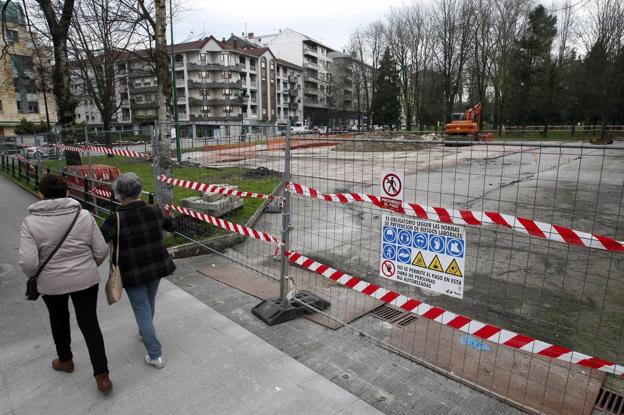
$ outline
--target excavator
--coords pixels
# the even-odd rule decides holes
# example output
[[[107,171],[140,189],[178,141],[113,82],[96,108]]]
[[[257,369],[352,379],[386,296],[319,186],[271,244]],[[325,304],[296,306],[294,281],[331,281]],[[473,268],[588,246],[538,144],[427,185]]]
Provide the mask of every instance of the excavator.
[[[451,114],[451,122],[446,124],[445,132],[448,140],[455,141],[493,141],[493,134],[489,133],[484,136],[481,133],[479,125],[481,115],[482,103],[478,103],[463,113],[455,113]]]

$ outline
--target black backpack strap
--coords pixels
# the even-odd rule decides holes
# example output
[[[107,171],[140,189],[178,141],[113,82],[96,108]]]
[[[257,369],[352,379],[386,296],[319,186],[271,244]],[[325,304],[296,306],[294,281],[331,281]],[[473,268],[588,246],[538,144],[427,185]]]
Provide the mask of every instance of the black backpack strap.
[[[66,239],[69,234],[73,228],[81,212],[81,208],[78,208],[71,224],[52,252],[47,258],[44,262],[39,268],[33,278],[38,278],[38,277],[44,268],[56,253]]]

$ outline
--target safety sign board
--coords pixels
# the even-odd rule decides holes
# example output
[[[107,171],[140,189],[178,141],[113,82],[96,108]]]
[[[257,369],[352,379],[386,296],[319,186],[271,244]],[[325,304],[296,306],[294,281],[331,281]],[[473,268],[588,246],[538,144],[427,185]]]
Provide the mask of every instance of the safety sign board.
[[[385,208],[396,210],[400,208],[404,199],[404,177],[401,172],[393,171],[383,171],[381,177],[380,189],[381,201]]]
[[[391,279],[428,290],[458,298],[463,298],[463,292],[465,273],[466,240],[464,228],[458,225],[428,221],[407,217],[382,214],[380,276]]]

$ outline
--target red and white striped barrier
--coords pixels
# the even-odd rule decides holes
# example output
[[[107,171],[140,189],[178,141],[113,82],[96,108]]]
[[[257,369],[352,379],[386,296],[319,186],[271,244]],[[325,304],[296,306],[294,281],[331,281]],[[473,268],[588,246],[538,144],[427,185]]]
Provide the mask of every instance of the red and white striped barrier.
[[[279,198],[273,195],[268,195],[252,192],[245,192],[236,190],[236,189],[207,184],[199,182],[192,181],[173,178],[164,175],[160,175],[158,178],[161,182],[172,185],[202,192],[217,193],[232,196],[236,196],[248,198],[271,199]]]
[[[288,252],[287,255],[290,262],[354,290],[417,315],[491,342],[538,355],[573,363],[624,377],[624,366],[605,360],[580,353],[561,346],[554,345],[538,340],[463,316],[380,287],[327,266],[296,252]]]
[[[567,348],[548,343],[463,316],[403,295],[342,272],[293,251],[284,253],[290,262],[354,290],[417,315],[491,342],[546,357],[553,358],[624,377],[624,366],[597,357],[593,357]],[[221,228],[264,242],[276,244],[276,253],[281,243],[279,239],[267,233],[263,232],[189,209],[173,205],[164,205],[165,210],[176,211]]]
[[[67,146],[63,144],[57,144],[58,148],[62,150],[74,151],[82,153],[91,152],[95,152],[104,154],[108,154],[127,157],[140,158],[145,158],[150,159],[154,156],[152,154],[123,149],[109,148],[101,146],[83,146],[79,147],[73,146]]]
[[[414,203],[402,202],[402,206],[396,209],[388,208],[382,201],[380,197],[367,194],[349,193],[323,194],[312,188],[307,187],[297,183],[289,183],[286,189],[297,194],[315,199],[346,204],[358,202],[370,203],[378,207],[398,212],[405,215],[447,223],[452,223],[462,225],[481,225],[490,224],[504,226],[524,234],[540,238],[591,248],[617,252],[624,252],[624,242],[605,236],[583,232],[559,226],[536,221],[530,219],[503,214],[496,212],[446,209],[441,207],[432,207]]]
[[[209,215],[190,209],[174,205],[164,205],[164,210],[175,211],[213,225],[220,228],[246,236],[264,242],[276,244],[277,246],[281,245],[281,241],[277,238],[265,232],[263,232],[216,217]]]

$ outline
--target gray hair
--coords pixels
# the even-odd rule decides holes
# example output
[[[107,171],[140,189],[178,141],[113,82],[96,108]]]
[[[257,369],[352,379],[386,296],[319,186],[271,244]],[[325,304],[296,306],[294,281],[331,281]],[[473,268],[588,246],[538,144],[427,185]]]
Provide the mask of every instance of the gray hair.
[[[116,197],[118,200],[125,199],[131,199],[138,198],[141,193],[143,184],[141,178],[134,173],[124,173],[117,177],[117,178],[114,182],[112,187]]]

